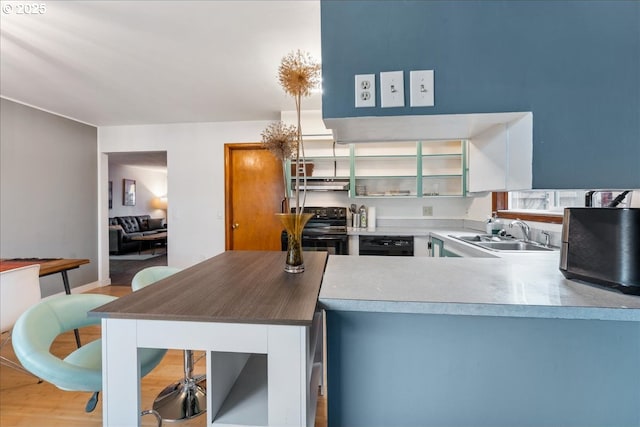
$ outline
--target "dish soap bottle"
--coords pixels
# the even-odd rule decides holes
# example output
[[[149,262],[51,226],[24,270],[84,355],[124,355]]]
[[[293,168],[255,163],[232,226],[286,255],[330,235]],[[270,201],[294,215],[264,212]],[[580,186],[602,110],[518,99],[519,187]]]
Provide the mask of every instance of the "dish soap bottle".
[[[486,221],[485,220],[486,230],[486,234],[487,234],[491,235],[493,232],[493,219],[490,215]]]
[[[498,235],[503,228],[503,226],[502,222],[497,216],[497,212],[493,212],[492,224],[491,222],[492,227],[491,234],[494,235]]]
[[[367,227],[367,210],[365,206],[363,205],[359,208],[360,222],[360,227],[365,228]]]

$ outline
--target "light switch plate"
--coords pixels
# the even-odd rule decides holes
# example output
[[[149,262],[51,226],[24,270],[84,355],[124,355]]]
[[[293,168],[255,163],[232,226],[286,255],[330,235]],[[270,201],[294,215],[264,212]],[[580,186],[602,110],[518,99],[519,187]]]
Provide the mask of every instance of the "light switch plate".
[[[375,107],[375,74],[366,74],[364,75],[355,75],[355,108],[368,107]]]
[[[404,92],[403,71],[392,71],[390,72],[380,72],[381,100],[381,108],[396,107],[404,107]]]
[[[419,71],[410,71],[410,107],[430,106],[434,106],[434,70],[421,70]]]

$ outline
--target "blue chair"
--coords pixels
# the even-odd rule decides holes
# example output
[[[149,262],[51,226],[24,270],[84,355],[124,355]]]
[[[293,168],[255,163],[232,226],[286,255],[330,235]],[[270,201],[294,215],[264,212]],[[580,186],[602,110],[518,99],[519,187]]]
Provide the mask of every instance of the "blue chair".
[[[194,362],[192,350],[184,350],[184,374],[183,379],[166,387],[156,398],[153,405],[153,410],[157,411],[164,420],[173,422],[187,420],[203,414],[206,410],[206,375],[195,377],[193,375]],[[146,268],[138,272],[132,279],[132,290],[136,291],[143,288],[180,271],[178,268],[163,266],[155,266]]]
[[[23,367],[35,375],[63,390],[94,392],[85,409],[87,413],[93,411],[97,403],[99,392],[102,388],[102,354],[101,339],[95,340],[77,349],[63,359],[51,353],[50,348],[56,337],[64,332],[87,326],[102,323],[100,318],[87,316],[88,311],[115,300],[113,296],[94,294],[75,294],[71,295],[63,295],[44,300],[25,311],[16,322],[12,332],[14,350]],[[162,359],[167,350],[161,349],[140,349],[141,376],[148,374]],[[143,415],[151,412],[146,410]]]
[[[145,268],[137,272],[132,279],[131,287],[133,291],[136,291],[172,275],[181,271],[180,268],[164,266],[154,266]]]

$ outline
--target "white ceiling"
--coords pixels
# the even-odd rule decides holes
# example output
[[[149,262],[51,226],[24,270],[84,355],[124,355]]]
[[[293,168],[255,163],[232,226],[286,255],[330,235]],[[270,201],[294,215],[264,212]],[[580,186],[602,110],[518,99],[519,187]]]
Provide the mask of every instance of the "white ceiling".
[[[277,82],[277,69],[283,56],[297,48],[307,52],[320,61],[320,0],[284,1],[52,1],[40,2],[46,6],[44,14],[16,14],[18,3],[3,1],[0,16],[0,96],[96,126],[188,122],[271,120],[279,118],[279,111],[294,109],[293,100],[285,95]],[[321,109],[321,95],[317,94],[303,100],[303,109]]]

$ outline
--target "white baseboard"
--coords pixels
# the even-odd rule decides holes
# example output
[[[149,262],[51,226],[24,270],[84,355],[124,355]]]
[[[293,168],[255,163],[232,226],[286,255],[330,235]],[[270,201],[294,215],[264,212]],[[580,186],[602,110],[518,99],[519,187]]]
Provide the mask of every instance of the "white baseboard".
[[[76,287],[71,288],[71,293],[76,294],[83,293],[97,288],[110,285],[111,281],[109,277],[105,282],[98,281],[92,282],[82,286]],[[61,295],[65,295],[65,291],[61,291],[63,292],[56,293],[43,298],[43,300],[47,299]]]

